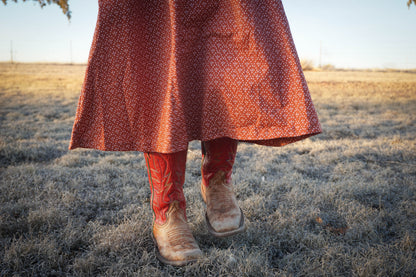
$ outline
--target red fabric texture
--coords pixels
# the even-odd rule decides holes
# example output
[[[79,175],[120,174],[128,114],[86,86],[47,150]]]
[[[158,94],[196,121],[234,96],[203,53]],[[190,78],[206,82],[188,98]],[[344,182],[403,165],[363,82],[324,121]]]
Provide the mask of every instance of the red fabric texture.
[[[84,82],[78,106],[69,149],[81,147],[115,151],[133,151],[171,153],[187,149],[188,142],[194,140],[206,141],[222,137],[274,146],[281,146],[320,133],[321,129],[299,61],[282,4],[280,0],[207,0],[201,1],[179,0],[148,0],[144,1],[128,0],[100,0],[98,18]]]
[[[155,223],[162,224],[167,221],[166,214],[172,201],[179,201],[179,207],[184,211],[186,219],[186,202],[183,191],[183,186],[185,179],[186,160],[187,156],[187,150],[178,152],[169,154],[157,153],[144,153],[145,158],[148,171],[149,182],[151,190],[151,205],[153,210]]]

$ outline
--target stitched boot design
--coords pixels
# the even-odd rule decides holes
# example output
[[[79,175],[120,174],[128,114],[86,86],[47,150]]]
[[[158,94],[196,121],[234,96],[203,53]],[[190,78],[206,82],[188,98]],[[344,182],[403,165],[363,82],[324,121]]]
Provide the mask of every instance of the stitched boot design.
[[[202,256],[202,253],[197,244],[187,223],[186,214],[186,203],[183,191],[183,185],[185,177],[186,156],[187,150],[171,154],[153,153],[145,153],[146,164],[148,169],[149,181],[151,189],[151,204],[154,216],[153,231],[153,236],[157,249],[157,253],[159,260],[166,264],[181,266],[193,261]]]

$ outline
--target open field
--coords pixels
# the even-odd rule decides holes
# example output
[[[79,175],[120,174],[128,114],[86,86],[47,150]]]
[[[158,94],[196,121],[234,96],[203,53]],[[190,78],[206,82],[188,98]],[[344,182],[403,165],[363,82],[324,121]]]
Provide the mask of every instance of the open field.
[[[272,148],[240,143],[233,175],[238,199],[247,219],[248,230],[243,234],[225,239],[215,239],[208,234],[204,220],[204,206],[199,193],[201,156],[199,142],[191,142],[188,156],[185,190],[188,203],[188,216],[194,235],[206,256],[196,263],[182,268],[161,265],[157,260],[150,235],[152,214],[149,205],[150,194],[144,160],[140,152],[102,152],[91,150],[67,150],[76,107],[85,67],[80,65],[0,64],[0,276],[277,276],[416,276],[416,74],[393,72],[306,72],[313,99],[324,129],[324,134],[281,148]]]

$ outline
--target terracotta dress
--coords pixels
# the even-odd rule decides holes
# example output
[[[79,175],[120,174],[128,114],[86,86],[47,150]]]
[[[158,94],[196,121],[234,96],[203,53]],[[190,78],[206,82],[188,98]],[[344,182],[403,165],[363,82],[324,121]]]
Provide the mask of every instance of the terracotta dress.
[[[321,129],[298,58],[282,4],[280,0],[136,0],[100,0],[98,18],[83,87],[78,106],[69,149],[81,147],[112,151],[134,151],[171,153],[187,149],[188,142],[194,140],[204,141],[222,137],[272,146],[281,146],[320,133]]]

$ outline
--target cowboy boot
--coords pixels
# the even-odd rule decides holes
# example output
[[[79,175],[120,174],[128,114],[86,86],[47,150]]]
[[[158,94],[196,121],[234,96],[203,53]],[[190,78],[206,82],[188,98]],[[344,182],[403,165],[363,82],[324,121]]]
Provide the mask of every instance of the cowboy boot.
[[[183,186],[185,178],[185,171],[187,150],[170,154],[154,153],[145,153],[145,156],[151,190],[151,204],[153,211],[153,236],[156,247],[158,259],[162,262],[169,265],[182,266],[197,259],[203,255],[197,244],[187,223],[186,212],[186,203],[183,191]]]
[[[242,211],[239,207],[234,193],[231,181],[231,175],[237,149],[237,141],[229,138],[221,138],[201,143],[202,149],[202,162],[201,171],[202,175],[201,194],[207,206],[206,219],[208,230],[212,235],[219,237],[224,237],[243,232],[245,230],[244,217]]]

